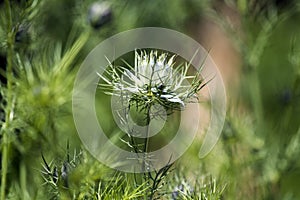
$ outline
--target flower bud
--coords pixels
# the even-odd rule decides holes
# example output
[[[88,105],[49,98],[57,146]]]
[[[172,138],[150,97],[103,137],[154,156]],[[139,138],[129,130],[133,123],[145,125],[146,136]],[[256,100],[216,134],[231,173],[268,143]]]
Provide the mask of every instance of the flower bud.
[[[88,20],[92,27],[96,29],[98,29],[102,27],[102,26],[111,21],[112,15],[111,7],[109,3],[105,1],[101,2],[96,2],[91,5],[88,12]]]
[[[15,42],[18,43],[22,43],[26,44],[29,43],[30,40],[29,25],[25,24],[22,24],[18,26],[15,37]]]

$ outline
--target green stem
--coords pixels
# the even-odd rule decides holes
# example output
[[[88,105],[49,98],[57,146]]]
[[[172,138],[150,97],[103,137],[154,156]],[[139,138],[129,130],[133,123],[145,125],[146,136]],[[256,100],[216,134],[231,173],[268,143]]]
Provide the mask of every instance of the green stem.
[[[6,187],[7,176],[8,162],[8,158],[10,143],[8,136],[11,117],[12,115],[12,102],[13,104],[12,97],[12,64],[14,36],[12,29],[12,18],[10,2],[9,0],[5,0],[7,19],[8,19],[7,28],[8,33],[7,42],[7,69],[6,73],[7,83],[7,108],[5,111],[5,122],[1,130],[3,139],[2,161],[1,187],[1,192],[0,199],[5,199],[6,193],[5,195]]]
[[[7,142],[8,144],[7,133],[6,135],[4,131],[3,134],[4,132],[3,137],[3,143],[2,160],[2,170],[1,187],[1,197],[0,199],[5,199],[6,180],[7,171],[8,167],[8,146]]]
[[[150,112],[151,106],[149,106],[149,107],[146,114],[146,126],[147,124],[146,132],[146,136],[144,140],[144,148],[143,152],[146,154],[148,150],[149,141],[148,139],[149,135],[149,131],[150,117]]]
[[[22,196],[24,200],[29,199],[29,198],[27,190],[27,178],[26,165],[24,159],[22,159],[20,163],[20,170],[19,168],[20,172],[19,171],[20,175],[20,185],[22,193]]]
[[[147,154],[149,142],[148,136],[149,138],[149,128],[151,117],[150,119],[150,114],[151,106],[149,106],[146,113],[146,126],[147,124],[146,132],[146,136],[144,140],[144,147],[143,151],[144,155],[143,165],[142,167],[144,174],[144,178],[147,183],[149,180],[149,174],[148,176],[149,171],[146,166],[147,164],[146,159],[147,161]],[[145,199],[147,199],[147,195],[145,195]],[[145,185],[147,188],[148,183],[147,185]]]

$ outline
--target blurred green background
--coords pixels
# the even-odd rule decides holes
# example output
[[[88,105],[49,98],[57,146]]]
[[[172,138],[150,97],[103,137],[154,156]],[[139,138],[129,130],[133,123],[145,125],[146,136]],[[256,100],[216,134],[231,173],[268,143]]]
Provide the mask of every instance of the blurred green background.
[[[77,70],[85,57],[98,43],[115,34],[133,28],[151,26],[169,28],[184,33],[198,41],[208,50],[222,73],[227,91],[227,114],[221,138],[212,152],[205,158],[200,160],[197,155],[202,142],[197,140],[174,166],[183,169],[186,180],[193,180],[208,174],[216,179],[220,188],[224,188],[221,199],[300,199],[300,122],[300,5],[297,1],[269,0],[168,0],[164,1],[130,0],[110,0],[99,14],[90,7],[98,1],[52,0],[11,0],[10,4],[11,8],[11,20],[5,1],[0,1],[0,22],[1,108],[0,112],[1,126],[1,186],[8,199],[50,199],[49,194],[56,195],[44,187],[41,173],[43,160],[42,156],[60,171],[69,151],[72,156],[77,154],[83,148],[76,131],[72,117],[71,102],[72,89]],[[68,179],[70,188],[74,190],[76,199],[93,199],[87,195],[96,189],[90,185],[113,176],[111,171],[97,162],[83,150],[84,157]],[[106,131],[113,134],[119,131],[113,121],[109,104],[109,98],[97,92],[97,114]],[[12,77],[8,77],[7,72],[10,58],[12,62]],[[3,186],[3,169],[7,170],[6,185]],[[61,195],[61,199],[72,197]],[[8,80],[13,84],[9,88]]]

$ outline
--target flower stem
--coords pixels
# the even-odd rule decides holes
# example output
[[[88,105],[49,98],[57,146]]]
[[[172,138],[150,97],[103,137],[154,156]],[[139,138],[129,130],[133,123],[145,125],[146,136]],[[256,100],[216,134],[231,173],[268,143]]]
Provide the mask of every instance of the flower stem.
[[[13,102],[12,95],[12,63],[13,51],[14,35],[12,29],[12,18],[10,2],[9,0],[5,0],[6,10],[7,20],[8,18],[7,29],[8,33],[7,38],[7,68],[6,72],[7,86],[7,107],[5,111],[5,122],[1,130],[3,146],[2,153],[2,163],[1,186],[1,190],[0,199],[5,199],[7,173],[8,165],[8,158],[10,143],[8,136],[10,123],[10,120],[12,120],[12,106]]]
[[[150,112],[151,106],[149,106],[148,110],[147,108],[146,119],[146,126],[147,124],[146,132],[146,136],[144,140],[144,148],[143,152],[146,154],[148,150],[149,140],[148,141],[149,133],[149,129],[150,119],[151,121],[150,116]]]
[[[149,179],[149,169],[148,167],[149,163],[147,163],[147,156],[149,141],[148,136],[149,138],[149,127],[151,118],[150,117],[150,113],[151,107],[150,105],[147,109],[146,114],[146,127],[147,125],[146,132],[146,137],[144,139],[144,145],[143,154],[144,152],[143,164],[142,168],[144,173],[144,179],[147,184],[145,186],[147,187]],[[146,194],[145,197],[146,200],[148,198]]]

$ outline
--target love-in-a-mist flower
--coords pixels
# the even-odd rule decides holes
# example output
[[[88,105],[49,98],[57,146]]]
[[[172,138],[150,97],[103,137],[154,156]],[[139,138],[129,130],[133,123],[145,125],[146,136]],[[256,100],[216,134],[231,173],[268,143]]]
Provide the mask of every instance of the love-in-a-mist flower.
[[[163,106],[167,111],[179,110],[183,109],[186,103],[197,100],[197,93],[205,84],[198,70],[195,75],[191,76],[187,74],[191,63],[186,63],[176,66],[175,55],[170,56],[166,53],[159,54],[158,51],[152,51],[148,53],[144,51],[135,51],[135,62],[134,67],[130,66],[127,62],[123,61],[128,67],[114,66],[110,63],[109,67],[103,75],[98,74],[105,83],[99,85],[104,90],[106,94],[120,96],[124,100],[129,102],[130,104],[142,109],[146,109],[156,104]]]

